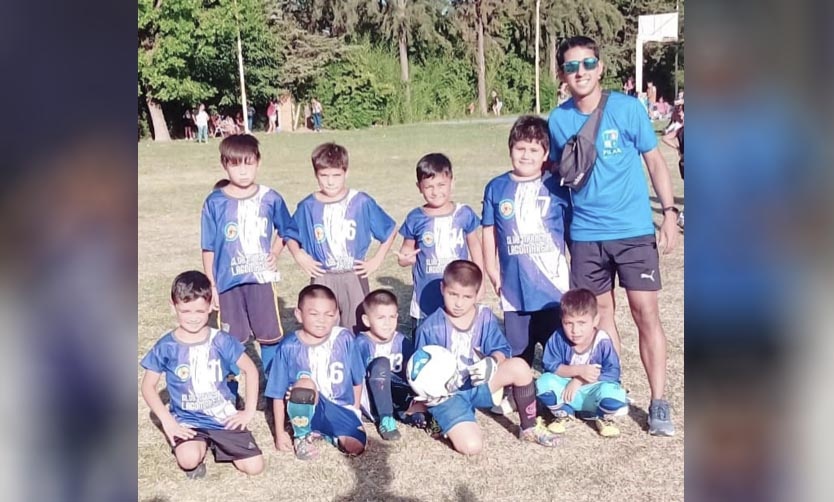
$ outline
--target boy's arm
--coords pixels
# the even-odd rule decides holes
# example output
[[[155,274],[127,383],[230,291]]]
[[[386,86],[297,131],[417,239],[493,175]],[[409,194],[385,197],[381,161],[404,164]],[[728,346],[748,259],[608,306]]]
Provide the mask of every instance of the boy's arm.
[[[668,168],[662,155],[657,147],[643,154],[652,183],[662,208],[669,208],[674,207],[674,197]],[[676,224],[677,214],[672,210],[663,211],[663,221],[660,227],[658,242],[658,246],[664,254],[671,252],[676,246],[678,238],[678,230]]]
[[[243,374],[245,379],[245,408],[228,419],[225,423],[225,429],[236,429],[245,430],[255,414],[258,399],[259,379],[259,374],[257,368],[247,354],[243,352],[236,362]]]
[[[393,253],[397,256],[398,265],[402,267],[412,266],[417,263],[416,256],[421,250],[416,248],[416,243],[414,239],[404,238],[400,250]]]
[[[325,272],[321,263],[312,258],[306,251],[302,249],[298,241],[294,239],[288,239],[286,245],[297,264],[311,277],[321,277]]]
[[[620,363],[619,358],[611,342],[600,344],[601,363],[601,370],[598,381],[620,382]]]
[[[494,225],[483,227],[483,232],[482,236],[483,244],[483,255],[485,272],[492,284],[496,294],[500,295],[501,282],[499,265],[497,258],[497,250],[495,236],[496,231]]]
[[[273,399],[274,428],[275,432],[275,446],[278,451],[293,451],[293,446],[292,439],[288,432],[284,429],[285,415],[285,410],[286,404],[285,399]]]
[[[367,278],[371,274],[375,272],[381,265],[387,253],[393,244],[396,236],[396,229],[394,228],[387,239],[382,243],[373,257],[369,260],[356,260],[354,270],[356,274],[363,278]]]
[[[355,385],[353,386],[354,394],[354,403],[353,405],[355,409],[362,411],[360,410],[362,391],[362,386],[361,384],[359,385]]]
[[[205,275],[207,276],[210,282],[212,291],[211,308],[214,310],[219,310],[219,295],[216,284],[214,274],[214,252],[212,251],[202,250],[202,261]]]
[[[485,272],[485,268],[483,256],[483,249],[480,236],[478,234],[478,230],[476,229],[466,235],[466,241],[469,252],[470,258],[481,270]],[[485,292],[485,281],[483,281],[480,286],[478,292],[478,298],[482,299]]]
[[[162,401],[156,389],[160,378],[160,374],[154,371],[146,369],[143,378],[141,385],[141,394],[153,413],[159,418],[165,434],[171,446],[175,444],[175,438],[188,439],[192,439],[197,433],[192,429],[178,424],[165,405]]]

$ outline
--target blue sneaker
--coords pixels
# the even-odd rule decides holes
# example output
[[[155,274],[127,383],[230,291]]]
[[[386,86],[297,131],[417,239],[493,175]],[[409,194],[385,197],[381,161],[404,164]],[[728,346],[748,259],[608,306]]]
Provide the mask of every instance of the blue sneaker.
[[[394,440],[399,440],[401,437],[400,433],[397,428],[397,423],[393,416],[388,415],[381,418],[378,428],[379,433],[383,440],[389,441]]]
[[[669,404],[666,399],[654,399],[650,402],[648,423],[650,435],[672,437],[675,433],[675,427],[671,420],[671,414]]]

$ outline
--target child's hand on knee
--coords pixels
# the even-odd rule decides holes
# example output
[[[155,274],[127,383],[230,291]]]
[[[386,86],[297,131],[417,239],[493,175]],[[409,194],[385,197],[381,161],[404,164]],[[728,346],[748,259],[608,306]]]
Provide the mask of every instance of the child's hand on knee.
[[[291,436],[287,432],[283,430],[277,430],[276,433],[275,446],[277,450],[282,451],[293,451],[293,444]]]

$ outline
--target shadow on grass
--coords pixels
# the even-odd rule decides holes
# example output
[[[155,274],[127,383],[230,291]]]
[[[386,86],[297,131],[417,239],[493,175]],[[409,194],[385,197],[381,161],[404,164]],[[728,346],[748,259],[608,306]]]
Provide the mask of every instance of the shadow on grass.
[[[468,487],[462,485],[458,485],[455,490],[455,502],[478,502],[479,499],[474,495]]]
[[[149,411],[149,417],[151,422],[158,430],[162,435],[166,443],[168,443],[168,440],[163,428],[160,419],[153,411]],[[170,401],[170,396],[166,388],[163,388],[158,394],[163,404],[167,407]]]
[[[390,486],[395,476],[388,462],[392,447],[382,441],[369,438],[365,452],[360,457],[347,457],[346,461],[354,472],[356,479],[356,485],[351,493],[333,499],[338,502],[349,502],[363,500],[383,500],[387,502],[423,502],[420,498],[398,496],[390,492]]]
[[[648,425],[648,413],[643,409],[639,407],[633,405],[629,405],[628,415],[642,430],[647,432],[649,428]]]

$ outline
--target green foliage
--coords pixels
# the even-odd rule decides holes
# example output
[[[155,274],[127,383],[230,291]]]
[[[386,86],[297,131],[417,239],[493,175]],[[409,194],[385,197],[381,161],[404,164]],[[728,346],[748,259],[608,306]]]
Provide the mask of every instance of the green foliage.
[[[524,60],[515,54],[511,53],[498,60],[493,60],[490,66],[498,68],[491,86],[488,90],[490,97],[492,88],[498,93],[503,102],[503,113],[528,113],[535,110],[535,68],[532,63]]]
[[[398,82],[398,64],[394,58],[386,55],[378,50],[367,47],[361,50],[351,51],[344,60],[329,64],[326,71],[327,78],[320,81],[314,92],[323,106],[323,118],[326,128],[347,129],[367,127],[372,125],[393,123],[397,115],[399,88],[394,82]]]
[[[442,120],[461,117],[466,114],[468,104],[476,99],[475,90],[476,81],[472,66],[466,61],[448,55],[431,58],[422,64],[414,66],[414,73],[412,85],[411,114],[414,121],[435,120]]]

